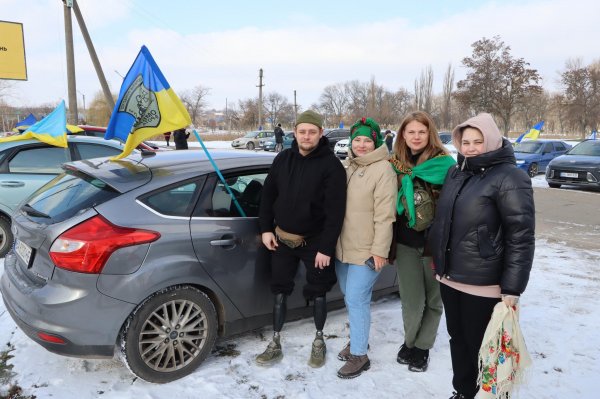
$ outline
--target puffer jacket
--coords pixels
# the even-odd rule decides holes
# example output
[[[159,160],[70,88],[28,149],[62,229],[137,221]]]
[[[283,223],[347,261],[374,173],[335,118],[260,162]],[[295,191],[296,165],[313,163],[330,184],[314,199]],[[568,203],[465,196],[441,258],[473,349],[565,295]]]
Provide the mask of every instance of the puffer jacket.
[[[397,183],[396,174],[388,161],[389,153],[387,146],[383,145],[372,152],[360,157],[352,157],[344,161],[347,178],[347,198],[346,209],[342,231],[336,245],[336,258],[345,263],[361,265],[373,254],[387,259],[393,234],[392,225],[395,220],[395,203],[397,192]]]
[[[459,153],[457,166],[449,170],[438,201],[434,222],[430,231],[429,241],[437,274],[458,282],[474,285],[500,285],[503,294],[520,295],[526,288],[533,260],[535,243],[534,231],[535,213],[531,180],[524,171],[517,168],[511,143],[504,139],[501,148],[473,157],[466,158]]]

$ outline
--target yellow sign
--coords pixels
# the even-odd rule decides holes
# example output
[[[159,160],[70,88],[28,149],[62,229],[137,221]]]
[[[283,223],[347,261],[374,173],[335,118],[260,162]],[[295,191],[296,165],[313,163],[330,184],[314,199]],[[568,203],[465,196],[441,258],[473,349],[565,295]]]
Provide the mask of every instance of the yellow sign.
[[[20,23],[0,21],[0,79],[27,80],[27,76],[25,52],[23,29],[23,25]]]

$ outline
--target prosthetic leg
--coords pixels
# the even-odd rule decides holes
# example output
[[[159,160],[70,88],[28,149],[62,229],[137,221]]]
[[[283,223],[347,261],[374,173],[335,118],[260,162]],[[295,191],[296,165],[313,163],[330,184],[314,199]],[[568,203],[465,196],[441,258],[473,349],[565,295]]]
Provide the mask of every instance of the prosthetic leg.
[[[283,357],[280,341],[280,332],[285,321],[287,306],[287,295],[280,293],[275,295],[274,299],[273,314],[273,329],[274,331],[272,340],[269,344],[264,352],[258,355],[255,359],[258,365],[267,366],[279,362]]]
[[[326,347],[323,335],[323,329],[327,316],[326,298],[324,294],[323,296],[315,297],[314,302],[313,314],[316,330],[316,335],[312,345],[311,355],[309,360],[308,365],[314,368],[322,367],[325,363],[326,357]]]

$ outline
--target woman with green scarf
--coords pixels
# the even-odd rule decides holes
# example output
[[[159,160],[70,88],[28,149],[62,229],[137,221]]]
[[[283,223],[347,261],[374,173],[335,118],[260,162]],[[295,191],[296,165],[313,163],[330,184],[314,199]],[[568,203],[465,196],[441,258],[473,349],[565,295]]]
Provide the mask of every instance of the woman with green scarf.
[[[455,164],[454,159],[450,156],[440,140],[435,124],[427,113],[420,111],[415,111],[406,116],[398,130],[398,137],[395,143],[391,163],[398,176],[399,190],[396,203],[397,211],[395,227],[396,246],[395,251],[404,329],[404,341],[397,355],[398,364],[407,364],[410,371],[419,372],[426,372],[429,362],[429,351],[434,344],[443,308],[440,292],[439,283],[435,278],[432,268],[432,259],[427,247],[427,231],[433,219],[436,201],[449,168]]]

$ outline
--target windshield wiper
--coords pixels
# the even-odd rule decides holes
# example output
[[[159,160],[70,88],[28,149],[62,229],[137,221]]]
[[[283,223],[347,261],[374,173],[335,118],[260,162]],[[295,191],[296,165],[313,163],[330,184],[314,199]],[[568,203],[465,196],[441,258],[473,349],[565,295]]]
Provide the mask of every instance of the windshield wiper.
[[[27,204],[25,204],[22,208],[28,215],[37,217],[50,218],[50,216],[33,208],[31,205]]]

